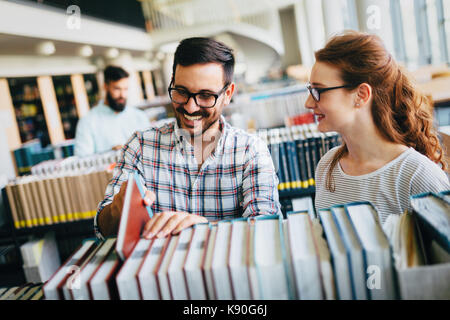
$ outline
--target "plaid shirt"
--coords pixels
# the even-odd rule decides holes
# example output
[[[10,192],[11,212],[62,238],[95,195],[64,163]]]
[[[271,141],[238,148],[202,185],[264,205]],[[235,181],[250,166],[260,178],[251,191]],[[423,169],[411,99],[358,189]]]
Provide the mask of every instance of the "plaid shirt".
[[[278,182],[271,156],[265,143],[257,136],[230,126],[221,115],[220,121],[221,135],[215,149],[199,168],[194,152],[194,148],[182,133],[175,121],[162,126],[135,132],[123,148],[121,159],[116,166],[112,179],[106,189],[104,200],[99,204],[94,223],[95,234],[99,239],[104,239],[99,230],[97,223],[98,214],[107,205],[112,202],[114,195],[119,192],[122,182],[128,180],[128,174],[134,170],[139,172],[147,189],[151,190],[157,195],[152,207],[153,212],[174,211],[182,211],[206,217],[209,221],[252,216],[260,214],[281,214],[277,188]]]

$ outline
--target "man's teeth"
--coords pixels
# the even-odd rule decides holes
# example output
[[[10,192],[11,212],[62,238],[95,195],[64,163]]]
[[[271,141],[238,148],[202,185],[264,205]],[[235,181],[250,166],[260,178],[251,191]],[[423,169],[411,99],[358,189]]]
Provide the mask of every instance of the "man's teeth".
[[[203,117],[201,116],[191,116],[184,114],[184,117],[189,120],[193,121],[195,120],[199,120]]]

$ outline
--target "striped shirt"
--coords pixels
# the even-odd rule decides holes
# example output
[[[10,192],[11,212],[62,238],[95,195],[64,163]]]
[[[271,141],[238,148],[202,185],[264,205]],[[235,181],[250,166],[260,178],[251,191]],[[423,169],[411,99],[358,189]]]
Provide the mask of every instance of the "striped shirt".
[[[94,230],[98,238],[103,239],[97,224],[98,213],[107,205],[112,202],[114,195],[119,192],[122,182],[127,180],[130,172],[137,170],[143,179],[145,186],[156,194],[156,199],[152,206],[153,212],[174,211],[183,211],[205,217],[209,220],[227,219],[252,216],[260,214],[281,214],[277,187],[278,181],[267,145],[257,136],[230,126],[221,115],[220,120],[221,134],[215,149],[199,168],[194,152],[194,146],[184,137],[175,120],[162,126],[135,132],[123,148],[121,159],[114,170],[113,177],[106,189],[104,200],[99,204],[94,223]]]
[[[440,192],[450,189],[449,179],[444,171],[434,162],[411,147],[405,151],[395,159],[373,172],[358,176],[351,176],[344,173],[339,163],[334,168],[332,174],[334,180],[335,192],[331,192],[326,189],[326,178],[329,166],[335,154],[339,147],[335,147],[325,154],[316,168],[316,195],[315,202],[317,210],[328,208],[334,205],[360,201],[369,201],[374,205],[378,212],[381,223],[384,223],[389,215],[402,213],[406,210],[411,210],[409,196],[426,192]]]

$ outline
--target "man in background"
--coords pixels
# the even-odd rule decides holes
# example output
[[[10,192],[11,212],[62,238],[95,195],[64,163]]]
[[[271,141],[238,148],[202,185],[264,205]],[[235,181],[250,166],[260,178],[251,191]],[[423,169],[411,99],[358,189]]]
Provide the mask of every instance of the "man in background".
[[[104,87],[106,94],[105,100],[100,101],[98,105],[91,109],[88,114],[81,118],[77,124],[75,140],[75,156],[84,156],[120,149],[135,131],[145,129],[149,127],[150,123],[144,111],[126,105],[128,95],[129,79],[129,73],[122,68],[117,66],[108,66],[104,71]]]

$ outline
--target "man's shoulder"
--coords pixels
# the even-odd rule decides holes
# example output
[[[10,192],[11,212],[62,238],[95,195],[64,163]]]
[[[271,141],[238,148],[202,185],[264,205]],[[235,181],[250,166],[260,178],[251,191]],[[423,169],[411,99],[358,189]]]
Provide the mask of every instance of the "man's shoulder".
[[[138,131],[144,138],[147,137],[153,137],[157,135],[169,135],[173,133],[175,125],[175,121],[170,119],[164,119],[166,120],[154,123],[153,123],[147,128],[143,130]]]

